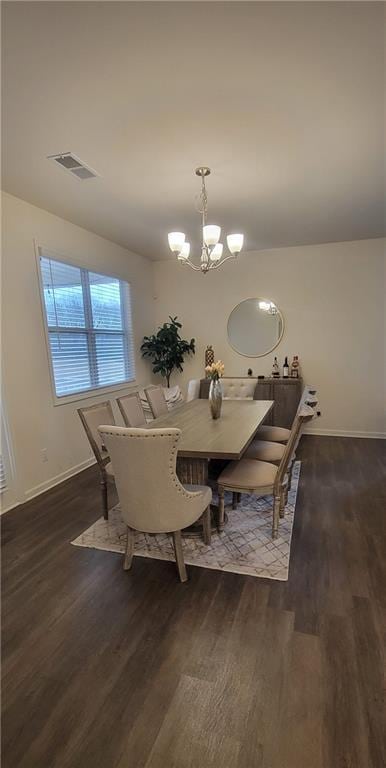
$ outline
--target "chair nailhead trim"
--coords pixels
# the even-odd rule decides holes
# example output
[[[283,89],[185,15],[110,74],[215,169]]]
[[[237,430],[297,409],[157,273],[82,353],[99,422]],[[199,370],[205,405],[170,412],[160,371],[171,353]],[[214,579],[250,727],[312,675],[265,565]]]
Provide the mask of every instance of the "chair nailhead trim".
[[[170,437],[174,438],[173,443],[169,464],[170,471],[174,485],[179,493],[188,500],[193,501],[196,497],[197,492],[186,491],[185,489],[179,480],[174,469],[174,459],[176,459],[178,440],[179,442],[179,437],[172,433],[165,432],[161,437]],[[141,435],[132,435],[131,438],[137,440],[160,437],[158,436],[160,435],[145,434]],[[114,437],[125,438],[128,436],[117,433],[104,432],[103,434],[107,434]]]

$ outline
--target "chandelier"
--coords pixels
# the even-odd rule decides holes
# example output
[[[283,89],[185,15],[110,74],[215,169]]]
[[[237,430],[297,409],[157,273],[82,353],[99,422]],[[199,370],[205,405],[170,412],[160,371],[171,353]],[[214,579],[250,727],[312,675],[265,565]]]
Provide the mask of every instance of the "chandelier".
[[[177,258],[181,263],[188,264],[192,269],[202,271],[205,275],[209,270],[216,269],[226,262],[228,259],[236,257],[242,249],[244,236],[241,234],[231,234],[227,235],[227,244],[230,254],[223,257],[223,244],[219,242],[221,233],[220,225],[207,224],[207,216],[208,206],[205,179],[211,172],[208,167],[198,167],[195,172],[197,176],[201,177],[201,187],[198,210],[202,217],[202,242],[200,263],[196,264],[190,260],[190,243],[185,240],[186,235],[182,232],[173,232],[169,233],[168,238],[169,246],[172,251],[177,254]]]

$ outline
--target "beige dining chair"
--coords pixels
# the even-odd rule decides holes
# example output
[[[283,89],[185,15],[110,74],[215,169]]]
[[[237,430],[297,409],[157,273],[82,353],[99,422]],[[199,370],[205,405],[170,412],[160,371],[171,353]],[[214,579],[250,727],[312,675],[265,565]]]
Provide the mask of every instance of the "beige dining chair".
[[[149,429],[131,428],[103,425],[99,427],[101,438],[108,448],[114,469],[118,494],[122,516],[127,526],[126,548],[123,567],[126,571],[131,568],[134,545],[134,530],[149,533],[171,533],[178,572],[182,583],[187,580],[182,547],[181,530],[192,524],[202,517],[204,543],[210,545],[211,539],[210,504],[212,496],[212,490],[208,486],[182,485],[176,474],[177,449],[181,431],[175,428],[163,429]]]
[[[142,427],[146,425],[146,420],[142,406],[141,400],[138,391],[124,396],[117,398],[116,402],[122,415],[124,422],[127,427]]]
[[[268,425],[263,424],[258,429],[256,437],[262,441],[269,441],[286,444],[290,436],[291,429],[278,426]],[[297,413],[298,413],[303,404],[308,405],[315,408],[317,404],[316,389],[312,387],[306,386],[303,390],[298,406]]]
[[[251,443],[241,458],[260,460],[270,462],[274,464],[279,464],[284,454],[285,448],[285,444],[268,440],[260,439],[258,430],[257,436]],[[315,410],[318,403],[317,397],[313,395],[312,399],[306,398],[299,407],[298,412],[303,404],[310,405],[313,409],[315,417]],[[293,452],[292,463],[296,456],[296,450],[300,439],[300,435]]]
[[[156,386],[152,386],[154,387],[149,387],[144,390],[150,409],[154,419],[167,413],[168,409],[166,399],[162,387]]]
[[[115,425],[115,420],[110,401],[106,401],[95,405],[77,409],[79,415],[100,470],[101,478],[100,483],[102,499],[103,517],[108,520],[108,484],[115,484],[114,476],[109,455],[99,433],[98,429],[99,425],[104,424]]]
[[[272,538],[276,538],[278,534],[279,518],[284,516],[287,492],[288,478],[287,474],[292,455],[299,436],[305,424],[314,417],[314,410],[309,406],[304,405],[299,411],[295,419],[279,467],[269,462],[243,458],[239,461],[231,462],[220,475],[218,479],[219,509],[219,526],[220,532],[224,527],[225,512],[224,505],[224,494],[226,490],[233,492],[233,508],[237,505],[241,494],[245,493],[260,496],[273,495],[273,509]]]

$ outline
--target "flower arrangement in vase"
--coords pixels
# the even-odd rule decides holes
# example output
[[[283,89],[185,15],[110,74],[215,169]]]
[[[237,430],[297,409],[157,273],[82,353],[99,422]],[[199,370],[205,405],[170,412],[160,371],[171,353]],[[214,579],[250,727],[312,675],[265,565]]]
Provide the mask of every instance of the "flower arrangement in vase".
[[[220,379],[224,373],[224,366],[223,361],[219,360],[205,367],[206,376],[211,380],[209,392],[209,403],[211,414],[213,419],[217,419],[221,416],[222,398],[222,389]]]

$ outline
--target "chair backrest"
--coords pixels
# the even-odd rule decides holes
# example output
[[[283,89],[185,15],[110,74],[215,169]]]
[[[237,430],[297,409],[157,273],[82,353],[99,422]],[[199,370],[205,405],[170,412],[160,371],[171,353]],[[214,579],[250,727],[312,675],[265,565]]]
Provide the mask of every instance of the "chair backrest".
[[[187,491],[180,482],[176,474],[177,445],[180,438],[180,430],[174,428],[166,429],[140,429],[101,425],[100,434],[110,453],[123,518],[130,527],[140,531],[156,533],[180,530],[192,521],[192,514],[199,504],[198,494]]]
[[[312,386],[306,385],[303,390],[301,398],[299,403],[298,410],[299,411],[303,404],[312,406],[310,407],[315,407],[318,401],[316,394],[317,390]]]
[[[165,414],[168,412],[167,402],[161,387],[154,386],[145,389],[144,391],[150,407],[153,417],[156,418]]]
[[[123,418],[124,422],[127,427],[142,427],[146,425],[146,419],[143,410],[139,394],[138,392],[134,392],[119,398],[117,398],[117,403]]]
[[[307,387],[307,391],[305,394],[303,402],[299,409],[306,407],[310,407],[313,412],[312,419],[315,419],[317,415],[316,408],[318,404],[318,398],[314,395],[310,395]],[[303,427],[302,427],[299,432],[294,444],[293,449],[292,458],[296,451],[302,435]]]
[[[289,464],[293,456],[295,448],[299,441],[303,429],[306,423],[314,417],[314,412],[313,408],[307,405],[302,405],[297,413],[293,423],[288,441],[285,447],[284,453],[279,465],[274,484],[274,492],[278,491],[284,480],[286,474],[288,470]]]
[[[106,401],[98,404],[78,409],[78,413],[97,461],[101,469],[110,461],[109,455],[99,433],[98,428],[101,424],[106,424],[115,425],[115,420],[110,401]]]

